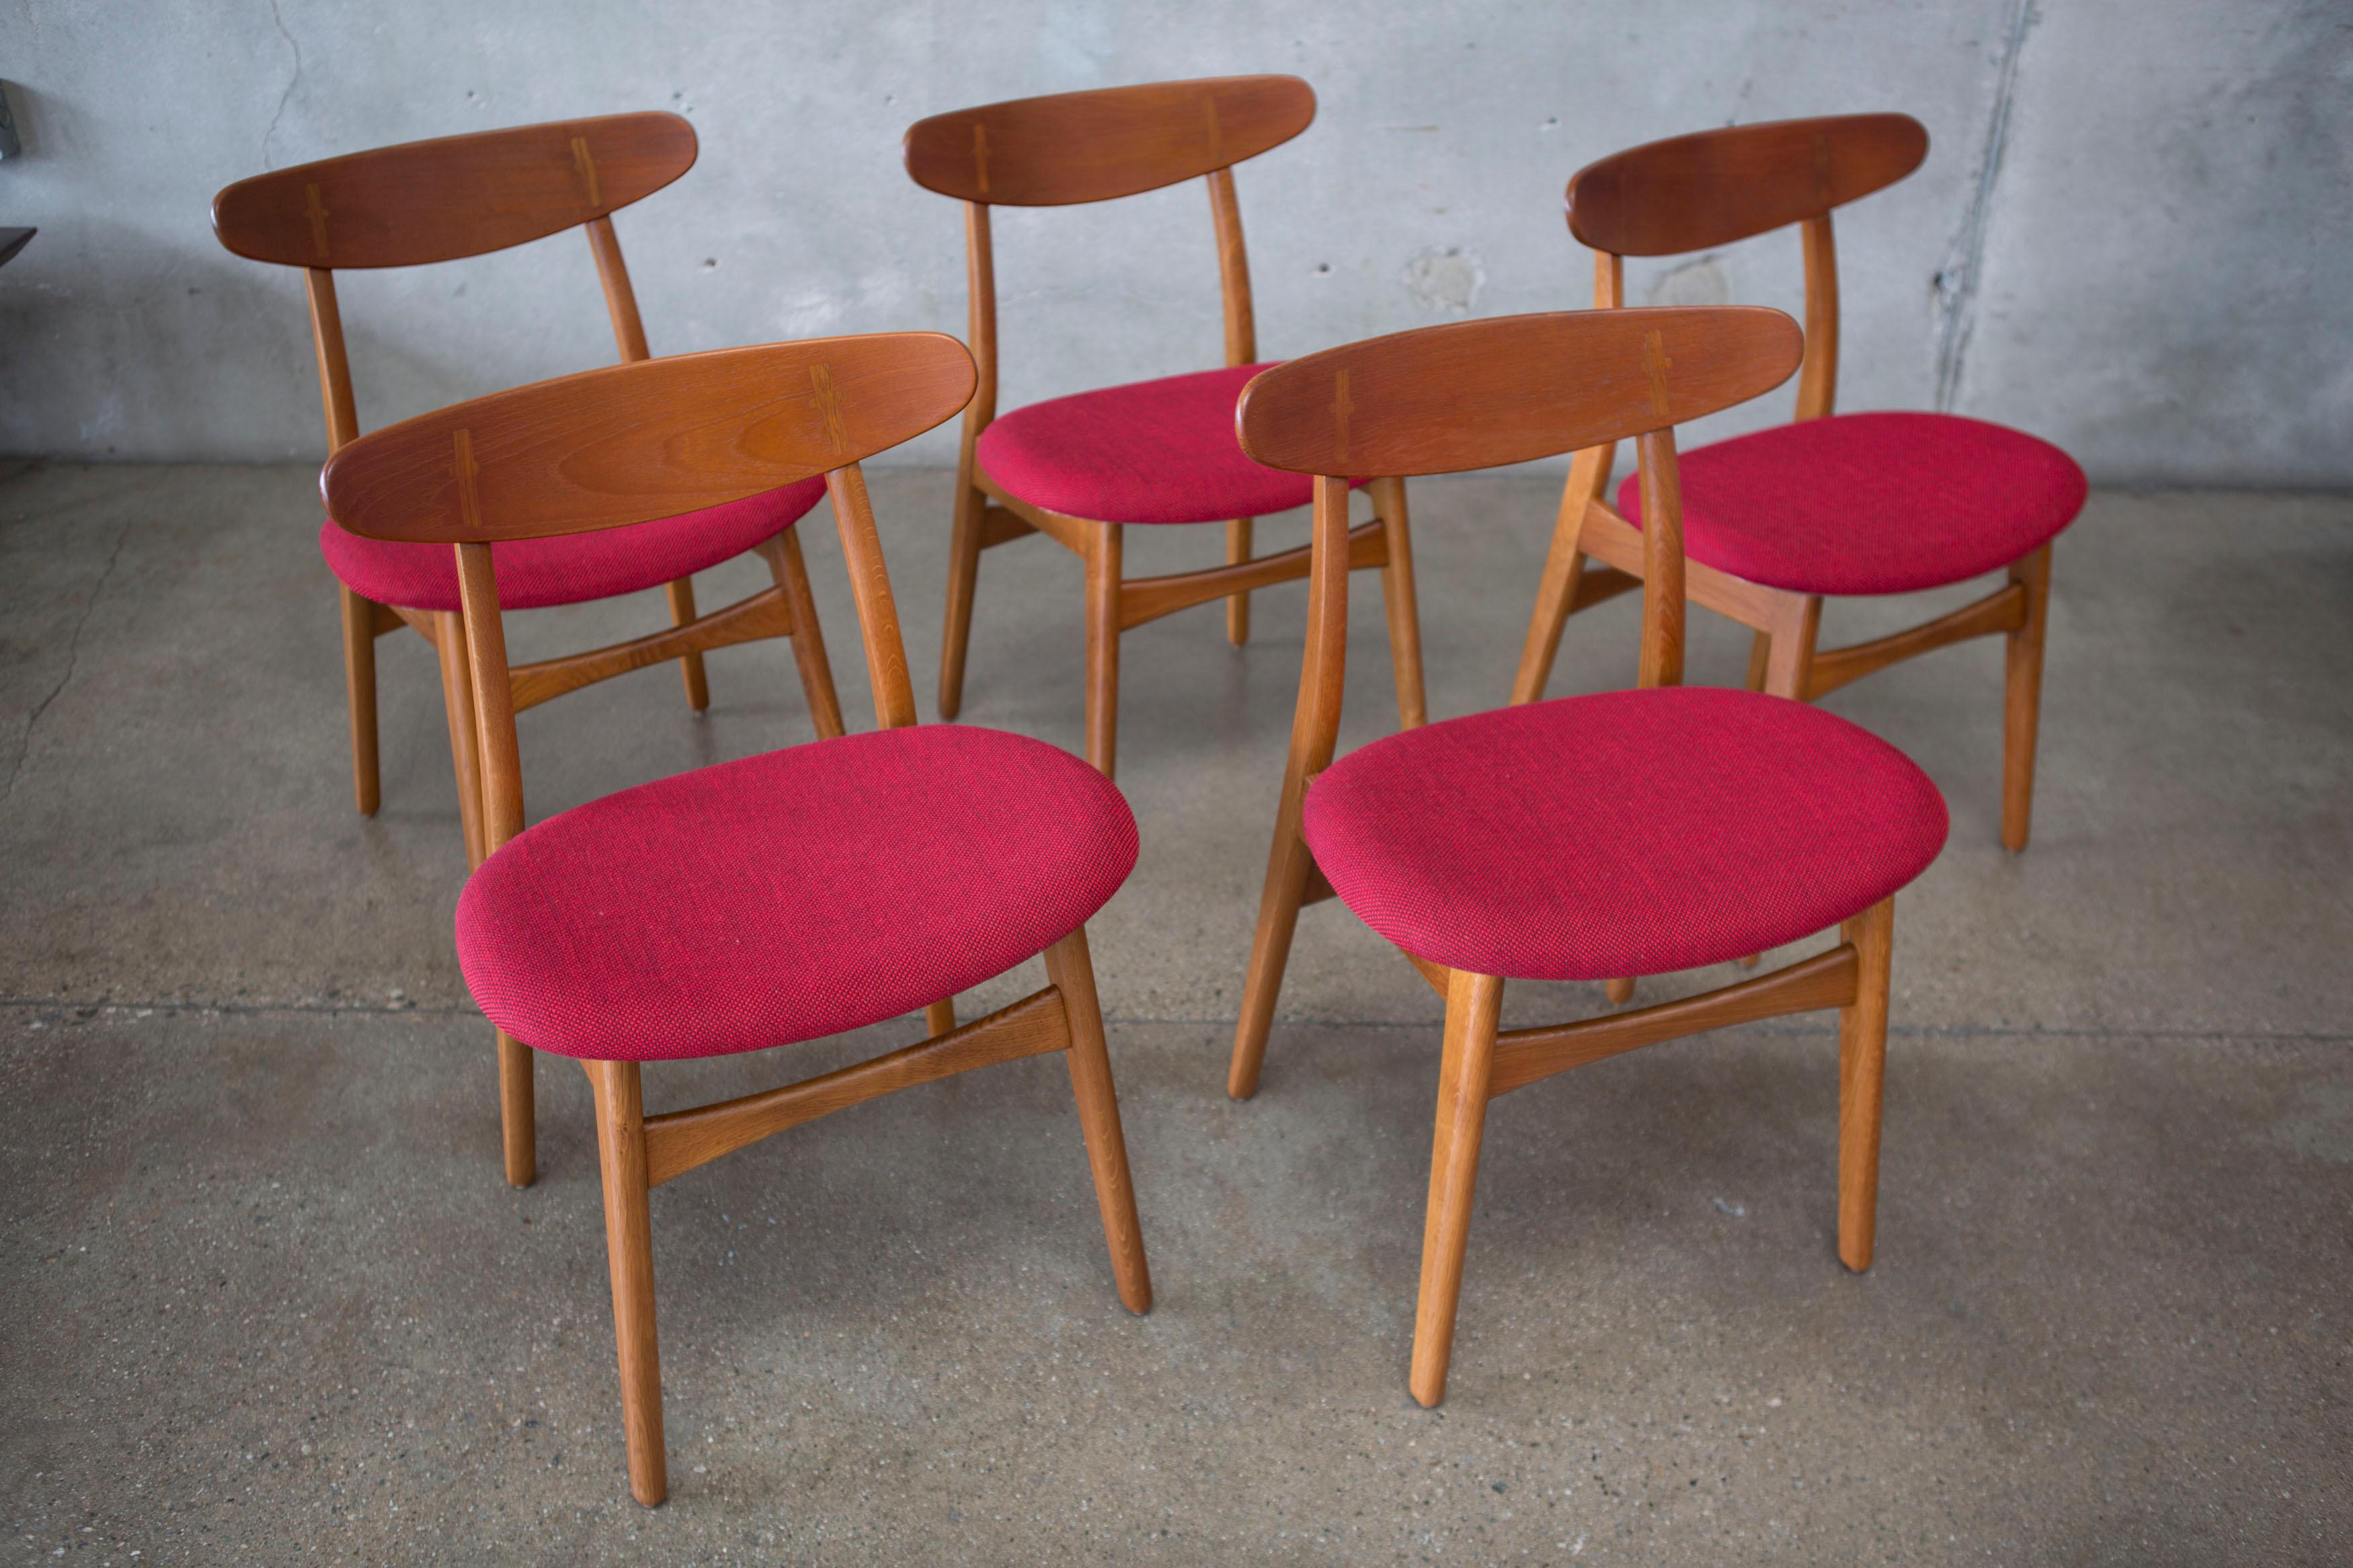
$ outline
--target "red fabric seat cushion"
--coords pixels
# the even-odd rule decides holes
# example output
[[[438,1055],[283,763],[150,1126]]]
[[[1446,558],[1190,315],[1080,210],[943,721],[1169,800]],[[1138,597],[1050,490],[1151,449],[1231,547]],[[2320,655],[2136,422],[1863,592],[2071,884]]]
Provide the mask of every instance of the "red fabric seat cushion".
[[[821,1037],[893,1017],[996,976],[1069,935],[1106,901],[1133,868],[1139,845],[1133,816],[1117,788],[1082,761],[1037,741],[980,728],[934,724],[816,742],[654,782],[569,810],[520,833],[476,870],[459,901],[455,935],[463,973],[482,1011],[507,1032],[537,1049],[591,1059],[675,1059],[737,1053]]]
[[[1375,742],[1342,759],[1315,779],[1305,802],[1304,836],[1337,894],[1374,930],[1409,952],[1440,964],[1517,979],[1589,980],[1674,972],[1757,952],[1834,925],[1905,887],[1936,858],[1947,835],[1947,807],[1932,782],[1898,750],[1846,721],[1799,702],[1738,690],[1681,687],[1560,699],[1430,724]]]
[[[1755,583],[1814,595],[1883,595],[1939,587],[2006,566],[2035,551],[2075,520],[2088,494],[2085,476],[2066,452],[2032,436],[1985,422],[1946,414],[1859,413],[1789,424],[1694,449],[1679,457],[1688,557]],[[1640,527],[1639,476],[1630,476],[1619,489],[1619,510]]]
[[[1270,514],[1305,505],[1313,499],[1311,477],[1266,468],[1242,454],[1236,434],[1236,403],[1243,387],[1267,364],[1251,364],[1097,390],[1031,405],[997,417],[979,436],[976,453],[983,469],[1006,493],[1047,510],[1099,521],[1153,524],[1194,523]]]
[[[813,508],[826,492],[822,479],[815,479],[711,509],[594,532],[495,543],[492,547],[501,604],[510,610],[575,604],[627,594],[668,583],[740,555],[783,531]],[[459,598],[452,545],[376,540],[349,533],[329,519],[322,526],[319,543],[329,566],[346,586],[375,603],[419,610],[458,610]]]

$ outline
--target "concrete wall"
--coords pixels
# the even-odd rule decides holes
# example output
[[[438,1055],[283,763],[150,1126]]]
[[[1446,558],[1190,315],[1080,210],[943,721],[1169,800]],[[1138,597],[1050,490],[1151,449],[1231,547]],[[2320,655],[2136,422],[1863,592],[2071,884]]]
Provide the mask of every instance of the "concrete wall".
[[[91,458],[287,459],[324,447],[297,279],[220,251],[207,229],[212,192],[241,175],[368,145],[533,121],[667,105],[697,124],[702,161],[682,182],[618,216],[657,353],[849,330],[963,326],[961,233],[954,204],[912,186],[899,164],[899,135],[913,118],[978,100],[1159,78],[1282,69],[1314,81],[1323,110],[1307,134],[1240,171],[1240,188],[1270,356],[1442,319],[1580,305],[1590,271],[1558,220],[1560,185],[1581,163],[1624,144],[1716,123],[1897,107],[1928,124],[1934,149],[1918,175],[1842,216],[1847,408],[1942,406],[2017,423],[2063,442],[2106,481],[2323,486],[2353,483],[2353,335],[2347,331],[2353,37],[2343,0],[1947,0],[1913,5],[1813,0],[1649,5],[1576,0],[1421,5],[1225,0],[1090,5],[1072,0],[587,3],[527,0],[0,0],[0,73],[17,84],[26,156],[0,163],[0,221],[44,230],[0,276],[0,451]],[[1008,403],[1217,363],[1219,331],[1207,201],[1197,184],[1097,208],[1003,214],[998,224]],[[602,363],[611,355],[586,244],[566,234],[501,257],[345,280],[362,416],[370,426],[471,394]],[[1796,239],[1785,234],[1681,263],[1631,268],[1633,300],[1797,303]],[[1718,428],[1780,416],[1782,395]],[[950,448],[935,437],[905,456],[939,462]]]

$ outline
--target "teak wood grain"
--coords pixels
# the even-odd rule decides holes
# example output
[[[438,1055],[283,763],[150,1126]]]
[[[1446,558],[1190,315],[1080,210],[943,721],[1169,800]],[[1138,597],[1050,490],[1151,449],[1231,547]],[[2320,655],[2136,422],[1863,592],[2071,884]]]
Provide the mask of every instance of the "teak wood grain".
[[[1307,82],[1289,76],[1250,76],[1134,85],[1017,100],[946,112],[918,121],[904,135],[904,161],[912,179],[926,188],[969,202],[997,205],[1059,205],[1096,202],[1142,193],[1229,168],[1297,136],[1314,118],[1315,98]]]
[[[1799,368],[1802,347],[1795,322],[1778,312],[1731,307],[1645,311],[1611,308],[1587,313],[1528,317],[1426,329],[1313,354],[1264,372],[1246,392],[1238,416],[1242,446],[1256,460],[1315,475],[1308,632],[1292,737],[1229,1068],[1229,1093],[1244,1100],[1258,1089],[1274,1006],[1302,908],[1325,883],[1301,831],[1305,804],[1336,751],[1346,654],[1348,549],[1345,474],[1404,474],[1480,467],[1577,451],[1563,519],[1575,524],[1548,563],[1543,593],[1563,605],[1597,602],[1640,584],[1643,605],[1639,679],[1644,689],[1676,685],[1683,676],[1684,596],[1705,574],[1685,562],[1674,424],[1770,390]],[[1846,922],[1841,945],[1771,973],[1641,1011],[1502,1033],[1498,1026],[1504,979],[1404,955],[1447,1003],[1409,1387],[1418,1402],[1434,1406],[1445,1394],[1487,1103],[1546,1078],[1672,1038],[1791,1013],[1838,1008],[1841,1018],[1840,1247],[1851,1268],[1869,1263],[1886,1013],[1889,900]],[[1645,528],[1634,531],[1599,500],[1617,441],[1636,443]],[[1590,521],[1609,524],[1615,562],[1588,578],[1577,542]],[[1614,297],[1621,276],[1613,260],[1598,269],[1597,284]],[[1771,679],[1802,679],[1777,647]],[[1630,801],[1609,818],[1641,821],[1641,803]],[[1543,674],[1524,658],[1521,688]],[[1783,638],[1810,630],[1771,620]]]
[[[932,117],[909,129],[903,152],[913,180],[964,202],[970,340],[979,387],[965,416],[953,511],[938,701],[944,719],[960,712],[980,555],[1034,531],[1079,556],[1083,571],[1087,759],[1108,775],[1115,772],[1121,639],[1126,630],[1164,615],[1222,598],[1229,642],[1248,641],[1251,593],[1305,574],[1299,552],[1254,560],[1254,518],[1226,519],[1223,566],[1152,578],[1127,580],[1122,522],[1060,514],[1023,501],[992,478],[979,459],[979,438],[997,415],[998,349],[991,205],[1056,205],[1113,199],[1199,176],[1206,182],[1217,248],[1226,366],[1256,363],[1257,327],[1233,165],[1301,132],[1314,117],[1314,92],[1295,77],[1255,77],[1137,85],[992,104]],[[1361,566],[1384,572],[1400,714],[1409,728],[1422,721],[1425,707],[1403,487],[1392,483],[1374,493],[1380,546],[1357,557]]]
[[[620,525],[612,514],[647,506],[661,516],[678,495],[761,492],[815,467],[826,474],[882,728],[906,727],[916,717],[897,614],[860,460],[955,416],[972,389],[971,363],[961,345],[938,334],[902,333],[648,361],[491,395],[357,439],[341,450],[322,481],[331,504],[363,521],[418,512],[420,537],[455,542],[462,611],[436,624],[455,668],[463,667],[480,815],[476,858],[492,855],[524,825],[514,711],[530,687],[506,658],[492,541]],[[715,1105],[646,1116],[638,1062],[584,1060],[595,1100],[630,1490],[648,1506],[667,1496],[649,1190],[752,1142],[869,1099],[976,1068],[1050,1051],[1065,1052],[1115,1285],[1129,1310],[1149,1310],[1151,1286],[1084,930],[1077,928],[1044,949],[1048,987],[958,1029],[949,998],[926,1008],[929,1039],[875,1059]],[[530,1115],[528,1043],[498,1036],[510,1114]],[[783,616],[790,597],[783,582],[750,602]],[[645,658],[669,657],[682,632],[640,640]],[[543,486],[570,487],[554,515],[533,493]],[[632,458],[649,470],[639,483],[628,478]],[[527,1129],[508,1152],[531,1149]]]
[[[420,415],[336,452],[322,473],[328,511],[346,530],[373,538],[430,542],[516,540],[591,531],[704,510],[852,465],[953,417],[974,390],[973,362],[957,340],[938,333],[890,333],[720,350],[592,370]]]
[[[289,266],[338,269],[398,267],[444,261],[504,249],[603,217],[671,184],[694,165],[696,134],[684,118],[668,112],[639,112],[495,130],[367,150],[253,176],[223,188],[213,203],[214,230],[227,249],[252,259]]]
[[[1588,247],[1623,257],[1673,255],[1719,247],[1828,213],[1908,176],[1926,160],[1928,134],[1917,121],[1898,112],[1791,120],[1716,129],[1643,144],[1589,163],[1569,181],[1565,200],[1569,229]]]

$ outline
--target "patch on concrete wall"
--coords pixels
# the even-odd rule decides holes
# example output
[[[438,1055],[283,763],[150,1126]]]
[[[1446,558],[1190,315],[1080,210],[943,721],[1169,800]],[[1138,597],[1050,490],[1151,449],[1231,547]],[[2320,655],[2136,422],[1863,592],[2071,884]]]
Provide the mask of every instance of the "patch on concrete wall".
[[[1703,257],[1667,270],[1653,279],[1644,296],[1647,306],[1694,307],[1722,305],[1730,301],[1728,280],[1720,263],[1713,257]]]
[[[1426,250],[1409,261],[1400,276],[1408,289],[1420,305],[1438,313],[1466,314],[1472,309],[1487,278],[1477,255],[1456,247]]]

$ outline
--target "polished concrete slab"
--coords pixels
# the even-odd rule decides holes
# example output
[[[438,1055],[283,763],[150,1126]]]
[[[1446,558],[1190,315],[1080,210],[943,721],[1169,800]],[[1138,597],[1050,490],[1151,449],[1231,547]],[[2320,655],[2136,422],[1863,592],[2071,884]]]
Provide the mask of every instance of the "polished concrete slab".
[[[0,1515],[26,1562],[1039,1562],[2338,1561],[2353,1551],[2346,1215],[2353,1200],[2353,791],[2352,501],[2341,498],[2102,493],[2060,550],[2035,847],[2015,858],[1998,848],[1999,649],[1957,648],[1834,695],[1828,704],[1905,745],[1947,790],[1953,842],[1901,904],[1879,1263],[1853,1278],[1832,1257],[1835,1042],[1824,1021],[1786,1020],[1636,1054],[1513,1097],[1492,1118],[1450,1403],[1424,1413],[1403,1389],[1438,1043],[1435,999],[1336,905],[1307,913],[1260,1097],[1233,1104],[1221,1079],[1297,671],[1300,591],[1261,595],[1252,645],[1229,647],[1210,610],[1132,635],[1121,772],[1144,832],[1137,876],[1092,927],[1159,1302],[1141,1320],[1116,1306],[1061,1069],[1035,1060],[915,1090],[782,1135],[654,1195],[673,1500],[650,1513],[626,1500],[590,1117],[576,1073],[542,1070],[541,1182],[518,1194],[500,1181],[487,1030],[467,1002],[448,935],[463,863],[430,654],[408,635],[383,642],[385,810],[351,811],[333,605],[300,469],[32,467],[0,479]],[[691,716],[672,669],[648,670],[524,716],[525,773],[535,816],[660,773],[807,738],[788,656],[766,646],[713,656],[712,712]],[[1432,712],[1460,714],[1502,699],[1551,512],[1547,480],[1507,476],[1415,488]],[[1077,565],[1036,540],[987,558],[965,719],[1079,744]],[[917,670],[936,660],[945,477],[908,471],[874,484]],[[649,1074],[656,1108],[741,1092],[914,1037],[912,1018],[839,1043]],[[1634,613],[1621,602],[1571,625],[1555,690],[1601,689],[1631,678]],[[805,535],[846,708],[871,722],[839,550],[821,510]],[[1350,741],[1394,724],[1375,578],[1358,577]],[[652,598],[514,619],[523,655],[659,625]],[[1134,532],[1136,571],[1211,559],[1208,531]],[[1605,1005],[1593,987],[1518,986],[1514,1019],[1579,1016]],[[1736,677],[1745,638],[1702,620],[1694,679]],[[1920,605],[1838,605],[1826,636],[1865,635]],[[733,565],[702,580],[706,604],[759,580]]]

